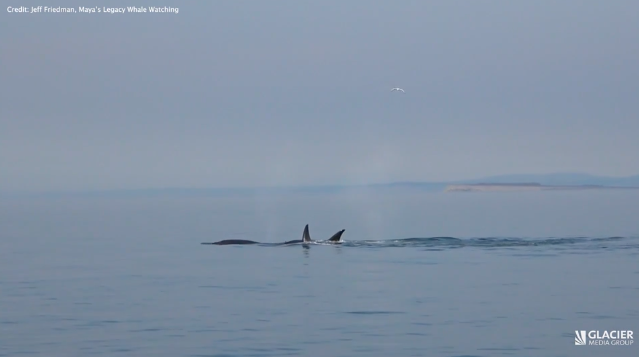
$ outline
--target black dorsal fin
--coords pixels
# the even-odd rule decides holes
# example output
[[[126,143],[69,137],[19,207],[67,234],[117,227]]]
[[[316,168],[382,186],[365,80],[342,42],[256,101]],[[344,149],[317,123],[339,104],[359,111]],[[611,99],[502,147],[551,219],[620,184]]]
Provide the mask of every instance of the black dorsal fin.
[[[336,233],[330,238],[329,237],[329,241],[333,242],[337,242],[341,240],[341,237],[345,230],[344,228]]]
[[[308,223],[305,227],[303,234],[302,240],[306,243],[306,242],[310,242],[312,241],[309,233],[309,230]]]

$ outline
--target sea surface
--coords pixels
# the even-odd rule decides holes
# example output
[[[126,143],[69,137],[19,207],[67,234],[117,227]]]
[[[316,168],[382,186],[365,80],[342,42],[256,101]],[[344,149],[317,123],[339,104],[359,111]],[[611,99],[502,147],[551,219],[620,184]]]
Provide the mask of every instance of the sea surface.
[[[639,334],[639,191],[615,191],[446,193],[410,191],[360,192],[334,194],[308,193],[263,195],[182,197],[65,197],[0,199],[0,356],[475,356],[639,356],[639,340],[624,346],[575,346],[575,330],[633,330],[635,337]],[[269,243],[300,239],[306,223],[314,240],[322,240],[345,228],[343,244],[217,246],[200,244],[227,239],[246,239]]]

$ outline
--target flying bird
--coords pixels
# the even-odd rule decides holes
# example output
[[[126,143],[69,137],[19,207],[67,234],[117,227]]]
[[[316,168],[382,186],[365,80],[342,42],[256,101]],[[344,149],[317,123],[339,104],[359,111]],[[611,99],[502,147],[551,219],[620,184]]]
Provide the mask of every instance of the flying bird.
[[[393,91],[397,91],[406,92],[402,89],[397,87],[396,88],[392,88],[391,91],[391,92]]]

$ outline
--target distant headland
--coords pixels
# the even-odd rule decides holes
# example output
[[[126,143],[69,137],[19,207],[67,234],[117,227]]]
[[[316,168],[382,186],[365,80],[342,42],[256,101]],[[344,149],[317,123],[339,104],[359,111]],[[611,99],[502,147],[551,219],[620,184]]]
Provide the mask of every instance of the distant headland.
[[[460,184],[448,185],[445,190],[445,192],[472,192],[507,191],[533,191],[556,190],[608,190],[612,189],[616,190],[625,189],[639,189],[639,187],[626,187],[593,185],[544,185],[537,183],[478,183],[476,184]]]
[[[529,174],[507,175],[496,176],[462,182],[451,182],[446,185],[445,192],[462,192],[515,191],[535,191],[558,190],[598,190],[639,189],[639,175],[626,177],[617,177],[597,176],[580,173],[554,173],[552,174]]]

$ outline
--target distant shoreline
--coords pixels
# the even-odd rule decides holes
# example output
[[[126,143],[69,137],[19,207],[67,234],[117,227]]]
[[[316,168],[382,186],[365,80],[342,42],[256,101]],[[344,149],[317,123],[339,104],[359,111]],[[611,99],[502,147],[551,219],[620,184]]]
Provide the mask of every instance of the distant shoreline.
[[[494,192],[517,191],[533,191],[556,190],[618,190],[623,189],[628,190],[639,189],[639,187],[624,187],[614,186],[592,185],[544,185],[537,183],[479,183],[475,184],[458,184],[448,185],[443,192]]]
[[[94,197],[223,197],[241,196],[250,197],[272,195],[299,194],[327,194],[389,192],[409,191],[430,192],[507,192],[530,191],[557,191],[630,190],[639,190],[639,175],[623,177],[597,176],[578,173],[556,173],[554,174],[525,174],[503,175],[472,179],[449,181],[399,181],[383,183],[296,185],[229,187],[171,187],[139,188],[63,190],[23,191],[0,191],[0,198],[30,198],[81,197],[85,198]]]

